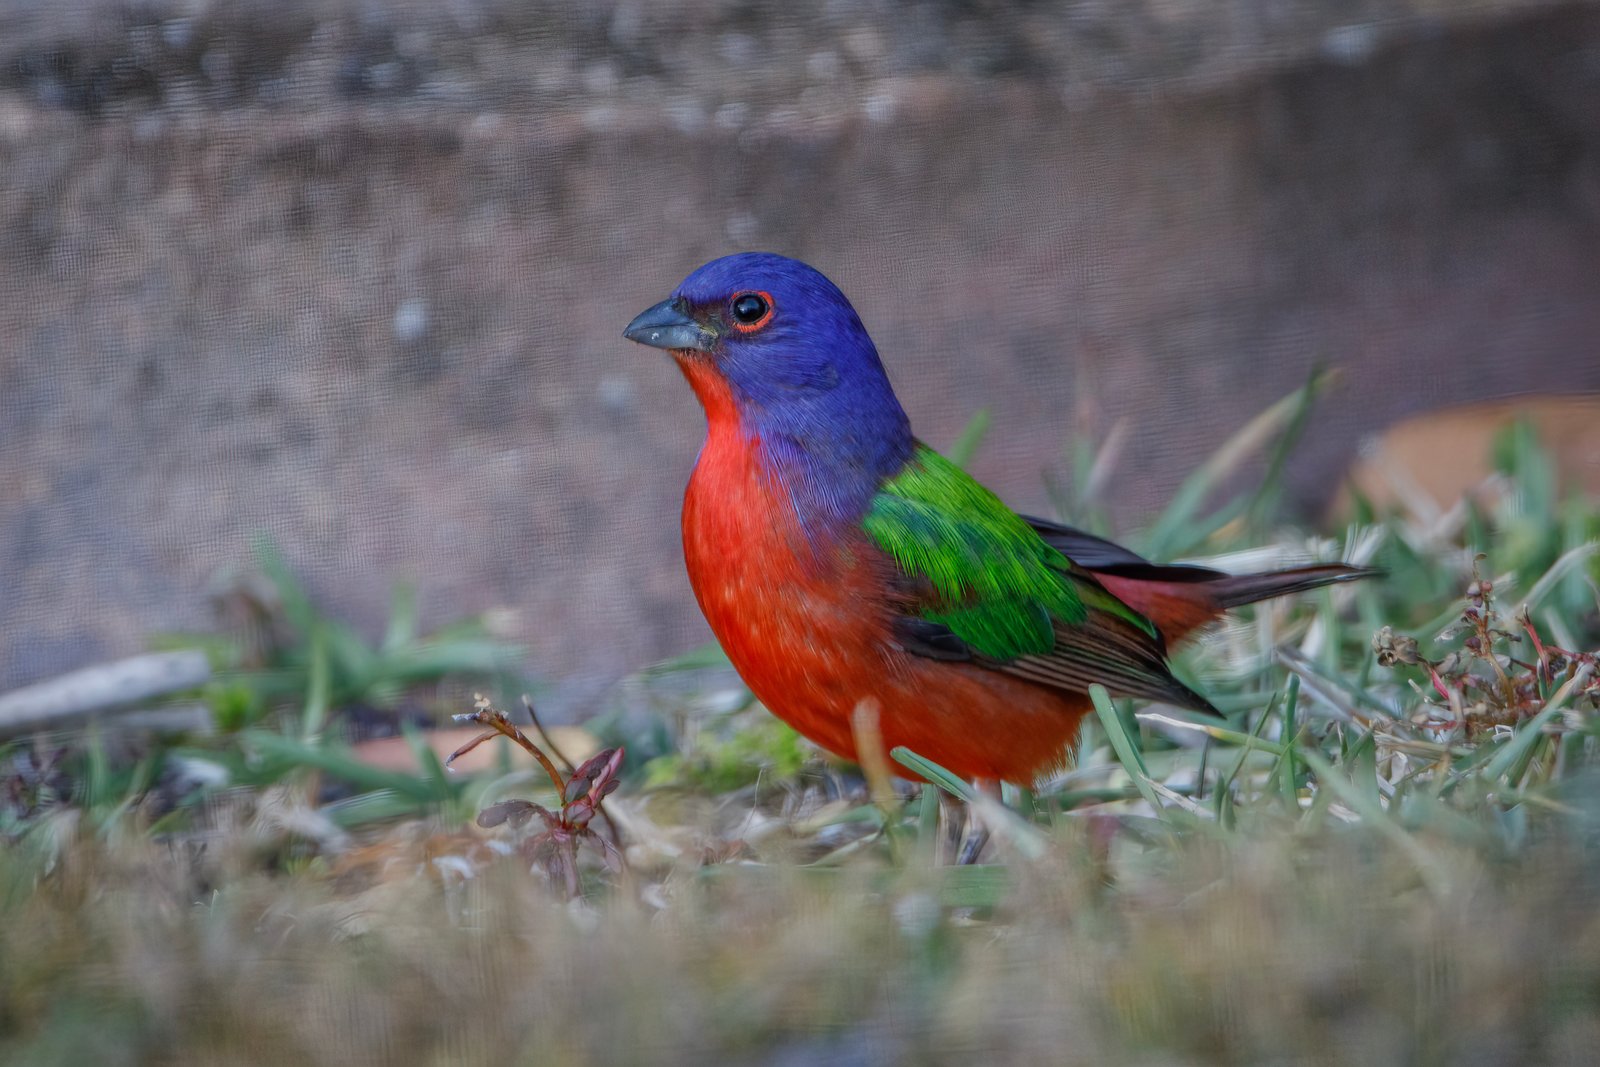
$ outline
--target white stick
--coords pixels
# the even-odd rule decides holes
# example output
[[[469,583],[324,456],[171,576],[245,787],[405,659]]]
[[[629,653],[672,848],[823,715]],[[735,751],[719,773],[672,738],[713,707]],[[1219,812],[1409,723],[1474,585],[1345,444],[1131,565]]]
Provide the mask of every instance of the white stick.
[[[195,649],[144,655],[90,667],[0,695],[0,738],[35,730],[59,728],[95,712],[117,708],[200,685],[211,676],[206,654]]]

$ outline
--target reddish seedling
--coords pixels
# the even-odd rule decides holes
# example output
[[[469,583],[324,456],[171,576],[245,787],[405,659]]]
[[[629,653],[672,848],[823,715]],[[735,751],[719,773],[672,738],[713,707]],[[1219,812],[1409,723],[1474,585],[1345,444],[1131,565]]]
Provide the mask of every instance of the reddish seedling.
[[[620,873],[625,865],[618,845],[597,833],[590,825],[597,814],[604,815],[602,800],[617,789],[625,750],[620,747],[601,750],[564,777],[550,757],[484,698],[479,697],[474,713],[453,716],[457,722],[477,722],[488,729],[456,750],[445,761],[446,766],[484,742],[499,736],[508,737],[532,755],[549,777],[561,804],[555,811],[525,799],[508,799],[480,811],[476,821],[480,827],[489,828],[505,824],[517,830],[538,818],[543,829],[522,839],[520,847],[526,860],[544,870],[553,882],[561,882],[570,899],[580,895],[578,856],[580,846],[587,845],[599,854],[607,869]]]

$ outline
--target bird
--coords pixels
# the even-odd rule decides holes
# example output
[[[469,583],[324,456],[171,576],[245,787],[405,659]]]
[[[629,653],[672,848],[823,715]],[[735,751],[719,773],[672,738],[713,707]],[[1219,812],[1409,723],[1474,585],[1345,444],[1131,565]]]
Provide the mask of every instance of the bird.
[[[1366,576],[1368,569],[1332,563],[1238,576],[1194,565],[1162,565],[1079,528],[1018,514],[961,468],[915,437],[869,334],[849,300],[823,273],[797,259],[745,251],[709,261],[625,327],[624,338],[670,353],[704,410],[707,432],[684,495],[680,526],[687,573],[698,605],[736,671],[765,708],[825,750],[858,763],[857,708],[872,707],[883,752],[900,746],[989,790],[1004,782],[1027,786],[1065,763],[1097,682],[1113,695],[1151,700],[1216,715],[1211,703],[1172,674],[1167,649],[1234,607]]]

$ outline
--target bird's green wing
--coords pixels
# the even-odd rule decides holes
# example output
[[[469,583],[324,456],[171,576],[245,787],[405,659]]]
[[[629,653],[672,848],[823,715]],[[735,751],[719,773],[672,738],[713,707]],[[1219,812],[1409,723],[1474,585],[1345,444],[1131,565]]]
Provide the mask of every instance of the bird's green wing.
[[[1170,674],[1160,633],[1150,621],[1120,601],[963,470],[922,444],[905,467],[881,486],[862,522],[869,537],[897,565],[907,607],[896,632],[909,651],[941,659],[968,660],[1077,693],[1096,681],[1118,693],[1208,709],[1209,705]]]

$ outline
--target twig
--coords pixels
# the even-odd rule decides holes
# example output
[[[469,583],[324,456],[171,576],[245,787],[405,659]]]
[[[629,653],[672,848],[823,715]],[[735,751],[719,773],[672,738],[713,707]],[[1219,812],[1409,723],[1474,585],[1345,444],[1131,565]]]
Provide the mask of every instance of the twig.
[[[471,713],[454,715],[453,719],[458,722],[476,722],[512,739],[532,755],[545,770],[557,794],[562,795],[566,786],[563,777],[548,757],[535,745],[501,712],[490,707],[486,698],[478,696],[477,709]],[[453,753],[446,763],[463,754],[486,738],[480,737]]]

